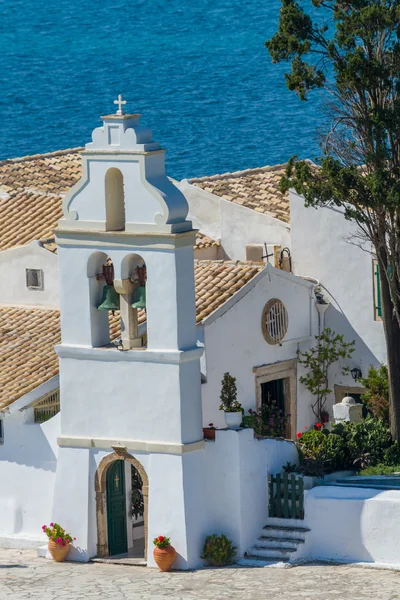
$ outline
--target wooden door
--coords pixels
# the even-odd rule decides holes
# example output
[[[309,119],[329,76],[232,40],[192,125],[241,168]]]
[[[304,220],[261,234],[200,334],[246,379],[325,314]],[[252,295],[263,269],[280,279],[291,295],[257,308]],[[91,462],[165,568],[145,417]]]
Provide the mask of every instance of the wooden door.
[[[108,541],[109,549],[109,555],[115,555],[122,554],[127,552],[127,526],[126,503],[125,487],[124,464],[124,460],[117,460],[108,467],[106,482],[107,506]]]

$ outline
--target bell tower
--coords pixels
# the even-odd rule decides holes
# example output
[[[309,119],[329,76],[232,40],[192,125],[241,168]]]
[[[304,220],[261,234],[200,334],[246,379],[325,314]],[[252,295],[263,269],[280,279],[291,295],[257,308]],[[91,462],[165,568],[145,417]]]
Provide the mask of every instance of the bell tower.
[[[165,174],[164,151],[153,139],[151,131],[139,124],[140,114],[123,114],[123,100],[119,96],[117,113],[102,117],[103,125],[93,131],[92,140],[82,153],[82,177],[63,200],[63,216],[56,231],[59,259],[62,343],[57,347],[60,362],[61,426],[53,517],[74,532],[81,545],[80,560],[99,554],[108,555],[107,545],[99,542],[99,524],[95,528],[97,507],[95,491],[96,472],[101,461],[113,452],[131,456],[143,466],[149,481],[148,520],[145,529],[148,540],[162,533],[174,537],[182,569],[199,563],[200,528],[202,509],[202,424],[200,360],[202,349],[197,346],[196,329],[193,251],[195,232],[187,218],[188,206],[185,198]],[[119,313],[121,343],[115,344],[109,334],[118,326]],[[72,509],[65,499],[66,489],[74,499]]]

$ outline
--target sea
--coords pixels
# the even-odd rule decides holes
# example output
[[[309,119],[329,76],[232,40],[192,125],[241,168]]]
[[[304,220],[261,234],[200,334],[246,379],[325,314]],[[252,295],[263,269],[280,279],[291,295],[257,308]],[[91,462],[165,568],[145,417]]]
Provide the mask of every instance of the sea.
[[[273,65],[264,44],[276,32],[281,0],[111,0],[0,0],[0,160],[80,146],[90,141],[92,129],[100,125],[100,115],[116,111],[113,101],[120,93],[127,100],[126,111],[142,113],[141,122],[153,129],[153,138],[166,147],[167,174],[178,179],[216,174],[281,163],[293,155],[314,159],[319,155],[318,130],[323,122],[321,108],[323,99],[317,91],[304,103],[286,88],[284,75],[289,65]]]

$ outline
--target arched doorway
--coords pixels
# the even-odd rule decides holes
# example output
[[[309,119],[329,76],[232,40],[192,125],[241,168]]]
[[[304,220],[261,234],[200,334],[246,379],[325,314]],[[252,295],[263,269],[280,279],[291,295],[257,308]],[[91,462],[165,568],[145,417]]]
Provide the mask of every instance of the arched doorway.
[[[121,449],[105,457],[99,464],[95,478],[97,531],[97,556],[103,557],[133,552],[137,554],[142,550],[144,560],[147,559],[148,488],[148,477],[142,465],[126,451]],[[133,530],[127,529],[133,525]],[[131,465],[127,470],[126,465]]]

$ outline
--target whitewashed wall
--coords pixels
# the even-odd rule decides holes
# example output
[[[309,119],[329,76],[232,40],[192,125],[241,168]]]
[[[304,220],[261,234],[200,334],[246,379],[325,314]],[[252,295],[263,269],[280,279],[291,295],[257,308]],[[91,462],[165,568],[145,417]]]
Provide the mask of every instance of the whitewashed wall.
[[[3,283],[0,289],[0,304],[11,305],[22,305],[36,307],[58,308],[59,302],[58,261],[56,255],[42,247],[38,242],[34,241],[29,244],[0,252],[0,266]],[[28,289],[26,285],[26,269],[39,269],[43,270],[44,287],[43,291]]]
[[[348,562],[366,562],[383,563],[400,566],[400,490],[382,491],[370,489],[318,486],[306,493],[305,508],[307,525],[311,530],[307,535],[311,552],[308,558],[327,559]]]
[[[292,232],[292,252],[294,271],[297,275],[316,277],[327,290],[332,303],[326,314],[326,325],[338,332],[343,333],[348,341],[356,340],[356,350],[352,360],[366,375],[369,365],[387,361],[382,321],[374,321],[373,267],[371,254],[353,244],[359,241],[355,236],[356,226],[345,219],[342,211],[336,208],[323,208],[319,209],[305,208],[303,199],[291,191],[290,196]],[[349,384],[354,385],[350,377]]]
[[[233,203],[190,184],[187,180],[183,180],[178,186],[184,194],[189,204],[189,218],[193,221],[193,225],[203,233],[221,242],[226,257],[232,260],[246,260],[246,244],[276,244],[290,247],[290,225],[268,215],[259,213],[245,207]]]
[[[43,424],[35,424],[31,422],[24,422],[27,416],[29,421],[29,413],[17,411],[4,417],[4,444],[0,446],[0,546],[7,547],[37,545],[46,542],[47,538],[42,533],[41,528],[43,524],[49,524],[51,518],[58,446],[56,440],[59,430],[60,418],[59,414]]]
[[[269,266],[264,274],[255,278],[252,286],[246,287],[247,292],[239,301],[232,305],[228,302],[225,306],[228,310],[214,313],[205,324],[206,369],[207,383],[202,384],[203,416],[203,423],[205,427],[211,422],[218,427],[224,427],[224,415],[219,409],[219,399],[223,374],[228,371],[237,379],[238,399],[246,410],[256,408],[255,381],[254,367],[294,359],[298,348],[308,347],[312,339],[310,335],[315,329],[316,313],[312,296],[312,284]],[[261,323],[263,308],[271,298],[277,298],[283,301],[287,309],[289,322],[288,331],[282,346],[268,344],[263,337]],[[298,394],[298,423],[309,426],[309,408],[310,400],[304,390],[302,394]],[[309,339],[299,344],[298,340]]]

